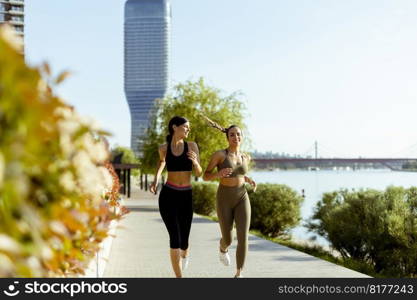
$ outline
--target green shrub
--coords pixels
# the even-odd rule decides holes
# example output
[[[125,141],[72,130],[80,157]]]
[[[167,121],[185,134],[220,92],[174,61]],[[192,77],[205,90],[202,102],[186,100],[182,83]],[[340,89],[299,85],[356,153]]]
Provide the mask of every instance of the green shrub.
[[[322,199],[317,205],[311,220],[307,224],[309,230],[327,238],[334,248],[341,253],[342,257],[346,259],[355,259],[367,263],[372,266],[375,272],[389,276],[396,276],[400,277],[417,275],[417,188],[406,189],[399,187],[389,187],[384,192],[369,189],[357,191],[342,190],[324,194]]]
[[[217,188],[218,184],[214,183],[193,182],[193,204],[195,213],[210,216],[215,214],[216,208],[216,196]]]
[[[248,191],[250,199],[252,211],[251,222],[251,229],[259,230],[262,233],[270,237],[274,237],[286,233],[291,228],[297,225],[301,219],[300,212],[300,206],[304,199],[295,191],[286,185],[276,184],[259,184],[256,191],[250,190]]]
[[[0,26],[0,277],[32,277],[63,276],[82,273],[97,250],[101,241],[106,237],[110,221],[115,217],[103,196],[112,186],[112,177],[103,165],[108,156],[103,142],[95,137],[105,134],[84,118],[81,118],[74,110],[55,95],[52,88],[66,78],[66,72],[52,79],[48,65],[44,64],[41,69],[26,66],[22,55],[12,47],[13,43],[6,42],[8,35],[14,35]]]

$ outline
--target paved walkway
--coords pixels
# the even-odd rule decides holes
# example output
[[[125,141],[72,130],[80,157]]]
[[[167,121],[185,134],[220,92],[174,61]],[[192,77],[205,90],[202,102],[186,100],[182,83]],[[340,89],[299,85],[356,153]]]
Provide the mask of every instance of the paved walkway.
[[[141,191],[137,188],[133,187],[131,199],[125,200],[125,205],[132,211],[121,220],[116,232],[116,237],[113,242],[109,260],[104,273],[104,277],[143,277],[147,278],[174,277],[169,258],[169,251],[168,234],[159,214],[157,197],[148,192]],[[244,277],[368,277],[368,276],[328,262],[278,244],[250,235],[249,240],[249,251],[244,272]],[[220,231],[218,223],[206,219],[195,214],[190,235],[190,261],[189,268],[183,273],[184,277],[204,277],[208,278],[227,277],[233,277],[236,265],[235,260],[236,240],[234,240],[230,250],[232,265],[228,267],[221,264],[218,259],[218,246]]]

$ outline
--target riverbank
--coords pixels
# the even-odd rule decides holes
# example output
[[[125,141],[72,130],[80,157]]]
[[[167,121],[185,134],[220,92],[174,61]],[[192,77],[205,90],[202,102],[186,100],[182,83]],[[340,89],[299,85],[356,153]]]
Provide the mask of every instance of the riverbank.
[[[249,176],[254,179],[257,183],[275,183],[288,185],[301,195],[304,189],[305,196],[304,201],[301,206],[301,214],[302,220],[298,226],[291,230],[291,234],[294,238],[307,241],[314,237],[317,243],[324,247],[330,245],[324,238],[315,234],[309,232],[302,224],[306,222],[312,215],[318,201],[320,201],[324,193],[340,190],[340,189],[357,190],[364,188],[370,188],[379,190],[383,190],[390,186],[402,186],[406,188],[417,185],[417,172],[401,172],[393,171],[386,169],[380,170],[334,171],[328,171],[324,170],[316,171],[303,171],[299,170],[279,171],[260,171],[251,170]]]

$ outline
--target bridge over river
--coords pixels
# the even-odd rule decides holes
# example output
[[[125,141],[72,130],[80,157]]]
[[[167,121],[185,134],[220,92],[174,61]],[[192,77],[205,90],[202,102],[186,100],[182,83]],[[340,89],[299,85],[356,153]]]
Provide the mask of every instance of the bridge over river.
[[[401,170],[404,163],[416,162],[417,158],[252,158],[258,168],[265,168],[280,165],[286,165],[286,164],[309,166],[313,167],[328,166],[333,166],[348,165],[356,167],[367,165],[381,165],[386,167],[392,170]]]

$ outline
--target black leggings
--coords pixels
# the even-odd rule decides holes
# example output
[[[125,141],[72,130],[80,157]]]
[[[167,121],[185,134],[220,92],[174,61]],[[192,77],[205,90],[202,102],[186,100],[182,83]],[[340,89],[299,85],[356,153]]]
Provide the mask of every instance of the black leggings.
[[[175,249],[181,248],[183,250],[188,249],[188,242],[191,226],[193,216],[192,193],[191,188],[187,190],[176,190],[164,184],[159,196],[159,208],[161,216],[169,233],[170,241],[170,248]]]

